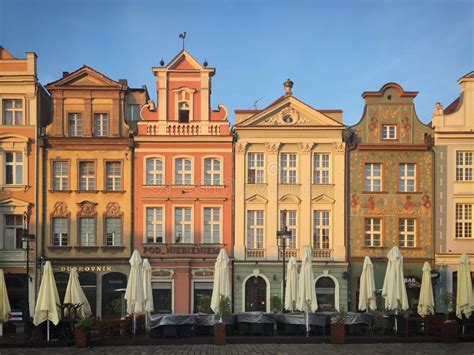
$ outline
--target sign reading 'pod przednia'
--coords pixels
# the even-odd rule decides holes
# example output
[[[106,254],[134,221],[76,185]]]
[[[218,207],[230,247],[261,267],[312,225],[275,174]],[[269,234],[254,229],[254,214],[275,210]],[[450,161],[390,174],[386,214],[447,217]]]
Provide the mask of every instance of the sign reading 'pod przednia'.
[[[196,245],[186,246],[164,245],[158,246],[145,246],[143,250],[145,254],[204,254],[217,255],[221,249],[220,247],[210,246]]]

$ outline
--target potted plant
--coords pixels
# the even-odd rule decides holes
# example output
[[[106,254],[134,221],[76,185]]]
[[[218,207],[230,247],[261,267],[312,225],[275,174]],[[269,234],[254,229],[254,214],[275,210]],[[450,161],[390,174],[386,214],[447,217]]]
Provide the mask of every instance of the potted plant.
[[[453,314],[456,308],[456,300],[453,293],[449,292],[443,292],[440,298],[442,303],[445,307],[445,320],[441,326],[441,337],[443,341],[447,343],[454,343],[458,341],[458,322],[457,322],[454,314]]]
[[[229,316],[231,313],[231,302],[229,296],[221,296],[219,301],[218,310],[216,316],[218,317],[218,321],[214,323],[214,345],[225,345],[225,324],[223,321],[223,317]]]
[[[345,344],[345,321],[347,316],[347,312],[342,308],[336,312],[331,318],[331,322],[330,339],[332,344]]]
[[[87,318],[82,316],[76,321],[75,328],[75,343],[77,347],[81,348],[85,348],[90,346],[90,333],[92,322],[92,318]]]
[[[276,295],[275,295],[271,297],[270,301],[271,309],[273,313],[276,313],[282,310],[282,302],[280,297]]]
[[[451,319],[450,315],[455,312],[456,306],[456,300],[453,293],[449,292],[443,292],[440,296],[441,302],[444,307],[445,311],[444,312],[446,316],[446,320]]]
[[[207,296],[203,296],[200,300],[198,306],[198,312],[207,314],[211,313],[211,307],[210,309],[211,301],[211,297]]]

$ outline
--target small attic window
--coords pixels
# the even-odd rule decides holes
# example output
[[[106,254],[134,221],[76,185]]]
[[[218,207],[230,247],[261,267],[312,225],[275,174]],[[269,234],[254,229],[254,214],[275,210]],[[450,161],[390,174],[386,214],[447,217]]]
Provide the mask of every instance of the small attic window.
[[[187,123],[189,122],[190,110],[190,105],[186,102],[179,102],[178,105],[178,121],[181,123]]]
[[[389,94],[387,97],[388,100],[391,100],[392,98],[393,97]]]
[[[293,118],[289,115],[285,115],[284,114],[283,119],[284,122],[289,124],[293,122]]]

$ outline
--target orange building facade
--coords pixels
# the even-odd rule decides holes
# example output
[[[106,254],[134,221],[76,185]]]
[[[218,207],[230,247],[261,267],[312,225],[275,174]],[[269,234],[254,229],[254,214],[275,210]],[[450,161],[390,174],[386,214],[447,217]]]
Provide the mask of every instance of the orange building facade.
[[[229,126],[227,109],[220,104],[215,112],[210,106],[211,81],[216,69],[200,64],[184,49],[166,66],[152,68],[157,84],[157,106],[151,101],[140,110],[141,120],[135,137],[134,180],[134,247],[144,257],[149,259],[152,266],[152,278],[155,313],[186,313],[198,311],[205,302],[205,297],[212,295],[214,264],[220,248],[224,248],[232,259],[232,137]],[[229,279],[233,272],[230,266]]]

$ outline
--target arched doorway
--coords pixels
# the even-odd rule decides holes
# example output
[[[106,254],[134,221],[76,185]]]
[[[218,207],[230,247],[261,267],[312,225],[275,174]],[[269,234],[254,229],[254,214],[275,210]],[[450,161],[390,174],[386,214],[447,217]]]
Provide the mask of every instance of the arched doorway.
[[[265,312],[267,309],[266,301],[267,289],[267,285],[265,280],[261,277],[256,276],[252,276],[246,281],[245,286],[245,311],[258,311]]]
[[[79,275],[79,281],[89,303],[91,307],[92,315],[95,316],[97,307],[96,308],[97,298],[97,274],[90,272],[80,272]]]
[[[64,298],[67,286],[69,279],[69,274],[64,272],[55,272],[54,275],[58,292],[61,304],[64,302]]]
[[[335,296],[335,284],[333,280],[329,277],[321,277],[316,281],[315,288],[318,305],[318,311],[333,311],[336,309]]]
[[[108,274],[103,275],[102,280],[102,316],[107,315],[121,315],[121,308],[120,306],[123,292],[119,292],[114,290],[121,289],[125,289],[127,284],[127,275],[117,272],[107,273]]]

